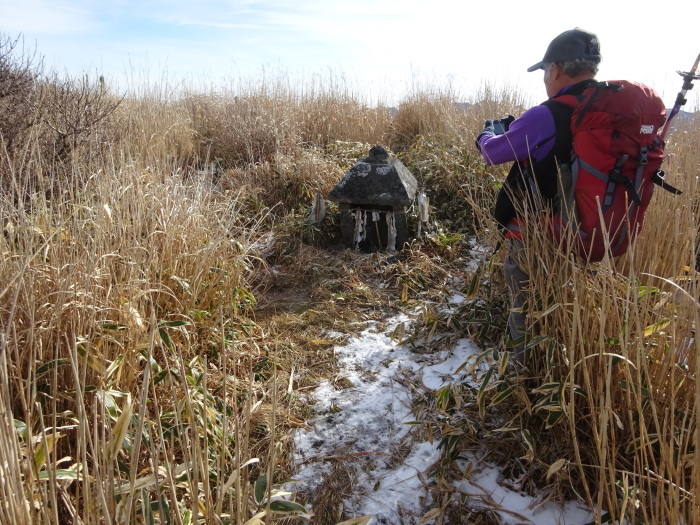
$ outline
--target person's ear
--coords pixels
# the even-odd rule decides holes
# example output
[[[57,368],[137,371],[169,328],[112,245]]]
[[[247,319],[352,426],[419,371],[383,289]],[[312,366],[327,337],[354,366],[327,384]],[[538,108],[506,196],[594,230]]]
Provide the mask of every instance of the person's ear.
[[[562,73],[562,71],[560,67],[555,63],[551,63],[550,66],[551,69],[550,74],[551,79],[555,81],[559,79]]]

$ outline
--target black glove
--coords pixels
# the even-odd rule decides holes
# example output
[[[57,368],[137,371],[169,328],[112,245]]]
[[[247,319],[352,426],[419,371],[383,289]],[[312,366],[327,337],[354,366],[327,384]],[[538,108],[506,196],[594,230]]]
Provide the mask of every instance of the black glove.
[[[477,136],[476,143],[477,149],[481,150],[479,143],[479,141],[483,135],[487,134],[492,135],[501,135],[508,131],[510,125],[516,118],[512,115],[508,115],[507,117],[497,120],[486,120],[483,131]]]
[[[495,135],[501,135],[508,131],[510,125],[516,118],[512,115],[508,115],[507,117],[499,120],[486,120],[485,125],[484,131],[489,131]]]

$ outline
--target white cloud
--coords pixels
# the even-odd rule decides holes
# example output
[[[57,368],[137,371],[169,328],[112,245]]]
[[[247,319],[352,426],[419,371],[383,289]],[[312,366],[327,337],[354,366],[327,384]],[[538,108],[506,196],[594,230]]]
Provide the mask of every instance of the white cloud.
[[[26,0],[22,4],[9,0],[0,1],[0,19],[4,33],[24,34],[29,42],[36,40],[38,52],[74,73],[87,66],[103,65],[106,74],[122,75],[124,68],[149,62],[154,68],[166,64],[171,72],[179,76],[209,72],[215,79],[278,66],[293,73],[316,74],[331,70],[342,72],[362,83],[404,91],[421,82],[442,86],[447,84],[472,94],[484,81],[496,86],[511,85],[537,100],[544,97],[541,76],[526,73],[524,69],[541,58],[549,41],[559,32],[577,25],[596,31],[601,38],[604,57],[600,78],[628,78],[644,81],[663,91],[670,100],[680,86],[674,70],[688,68],[698,51],[694,23],[700,8],[670,0],[664,5],[667,13],[679,12],[674,31],[664,33],[653,13],[651,0],[640,0],[634,10],[602,0],[590,0],[590,9],[559,9],[555,22],[547,14],[548,5],[545,1],[495,0],[481,4],[459,0],[381,0],[303,0],[293,3],[281,0],[148,0],[114,0],[107,2],[96,0]]]
[[[96,26],[96,22],[92,12],[84,7],[85,3],[38,0],[25,0],[21,2],[13,2],[7,1],[0,3],[0,19],[2,23],[2,30],[12,36],[29,32],[33,34],[55,35],[78,34],[88,32]]]

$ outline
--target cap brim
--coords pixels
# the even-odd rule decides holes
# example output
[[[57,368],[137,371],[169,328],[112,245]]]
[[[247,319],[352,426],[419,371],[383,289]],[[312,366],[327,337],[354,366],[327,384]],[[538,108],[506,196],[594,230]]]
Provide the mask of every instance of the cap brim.
[[[535,71],[539,69],[542,69],[545,64],[545,62],[544,60],[535,64],[527,69],[527,72],[531,72]]]

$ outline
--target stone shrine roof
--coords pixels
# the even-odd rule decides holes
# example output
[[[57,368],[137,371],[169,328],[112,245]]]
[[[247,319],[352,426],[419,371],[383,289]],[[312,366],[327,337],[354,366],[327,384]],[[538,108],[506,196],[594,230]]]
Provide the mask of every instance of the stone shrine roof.
[[[413,202],[417,189],[417,182],[415,178],[399,159],[390,158],[387,150],[381,146],[375,146],[369,151],[369,156],[357,162],[343,177],[328,195],[328,199],[335,202],[369,206],[374,205],[395,207],[408,206]]]

